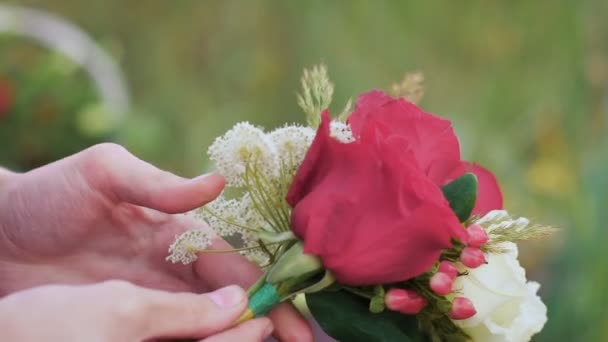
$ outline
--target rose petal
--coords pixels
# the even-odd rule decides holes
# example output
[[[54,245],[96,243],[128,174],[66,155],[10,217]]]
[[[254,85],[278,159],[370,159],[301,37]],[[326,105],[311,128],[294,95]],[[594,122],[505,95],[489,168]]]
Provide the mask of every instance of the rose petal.
[[[450,208],[441,191],[418,167],[408,146],[408,141],[399,137],[383,140],[380,135],[388,128],[382,122],[370,121],[354,143],[344,144],[330,137],[329,132],[330,116],[325,112],[316,137],[288,193],[287,200],[293,206],[292,219],[293,231],[304,241],[305,252],[317,255],[341,283],[349,285],[363,285],[389,283],[406,280],[425,272],[437,261],[442,249],[450,247],[452,238],[465,238],[466,232]]]
[[[503,196],[495,176],[489,171],[478,164],[470,163],[471,168],[469,172],[473,172],[478,178],[478,191],[476,203],[472,213],[482,216],[493,210],[502,209],[503,207]]]
[[[356,138],[368,124],[369,120],[377,120],[389,128],[383,135],[385,139],[392,135],[396,135],[407,140],[409,146],[419,165],[428,177],[438,185],[444,185],[448,174],[460,165],[460,146],[450,121],[425,112],[415,105],[402,98],[395,99],[378,90],[373,90],[360,96],[357,101],[355,111],[349,116],[348,121]]]

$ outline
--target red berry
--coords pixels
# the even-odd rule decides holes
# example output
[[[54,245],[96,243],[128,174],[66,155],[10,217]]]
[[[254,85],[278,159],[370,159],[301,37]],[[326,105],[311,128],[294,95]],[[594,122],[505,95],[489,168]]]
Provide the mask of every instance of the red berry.
[[[438,271],[439,272],[444,273],[448,275],[453,279],[454,279],[458,276],[459,272],[455,265],[452,263],[448,261],[442,261],[439,266]]]
[[[431,277],[430,282],[430,286],[432,290],[436,293],[440,295],[446,295],[452,292],[452,286],[454,279],[449,275],[445,273],[439,272]]]
[[[468,237],[467,241],[469,246],[476,247],[480,247],[488,241],[488,237],[487,233],[483,227],[477,224],[473,224],[467,228],[467,233]]]
[[[474,247],[465,247],[461,253],[460,260],[466,267],[471,268],[476,268],[487,262],[485,256],[482,251],[478,248]]]
[[[415,291],[403,289],[393,288],[388,291],[385,297],[385,303],[387,307],[391,310],[400,312],[404,314],[416,314],[420,312],[427,304],[427,300]]]
[[[453,301],[451,310],[449,314],[450,318],[454,320],[462,320],[470,318],[476,314],[476,310],[473,304],[469,299],[462,297],[456,297]]]

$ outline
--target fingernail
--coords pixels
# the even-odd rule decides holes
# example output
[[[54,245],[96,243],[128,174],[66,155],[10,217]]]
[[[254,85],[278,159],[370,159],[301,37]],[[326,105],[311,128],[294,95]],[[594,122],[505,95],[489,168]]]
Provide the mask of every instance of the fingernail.
[[[208,179],[212,178],[216,178],[220,177],[222,178],[224,177],[220,174],[216,172],[209,172],[211,173],[204,174],[196,177],[191,180],[194,182],[199,182],[199,181]]]
[[[233,285],[220,289],[208,294],[209,299],[216,304],[219,308],[230,308],[235,306],[239,304],[245,300],[245,293],[242,288]]]

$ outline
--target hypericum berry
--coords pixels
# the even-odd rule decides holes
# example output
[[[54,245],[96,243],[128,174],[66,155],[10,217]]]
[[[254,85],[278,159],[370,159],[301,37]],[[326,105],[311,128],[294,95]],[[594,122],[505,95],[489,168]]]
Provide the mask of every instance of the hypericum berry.
[[[488,240],[488,235],[484,228],[477,224],[473,224],[468,227],[467,230],[468,239],[467,240],[469,246],[476,247],[480,247],[485,244]]]
[[[480,266],[485,263],[486,263],[486,259],[484,254],[479,248],[473,247],[465,247],[462,251],[460,258],[460,260],[466,267],[471,268],[476,268]]]
[[[404,314],[417,314],[427,305],[427,301],[420,294],[413,290],[405,289],[392,288],[386,293],[385,298],[385,303],[387,307],[391,310],[400,312]]]
[[[457,268],[452,262],[446,261],[442,261],[439,266],[438,271],[438,272],[443,273],[448,275],[453,279],[454,279],[458,276],[459,272]]]
[[[476,310],[473,304],[469,299],[462,297],[456,297],[453,301],[451,310],[448,316],[453,320],[462,320],[470,318],[476,314]]]
[[[452,292],[452,286],[454,279],[449,275],[445,273],[439,272],[431,276],[430,282],[430,286],[432,290],[436,293],[440,295],[446,295]]]

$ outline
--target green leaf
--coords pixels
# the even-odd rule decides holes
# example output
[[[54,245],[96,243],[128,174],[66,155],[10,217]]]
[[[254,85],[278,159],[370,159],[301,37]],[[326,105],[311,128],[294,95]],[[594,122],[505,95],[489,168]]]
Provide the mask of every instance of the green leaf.
[[[326,333],[341,342],[412,342],[418,340],[419,333],[415,316],[410,316],[387,310],[380,313],[370,313],[368,300],[342,290],[333,292],[325,291],[306,295],[307,304],[314,317]]]
[[[466,221],[470,216],[475,205],[477,194],[477,187],[478,183],[477,178],[473,173],[465,173],[464,175],[441,187],[445,197],[448,201],[451,208],[459,219],[462,222]]]

